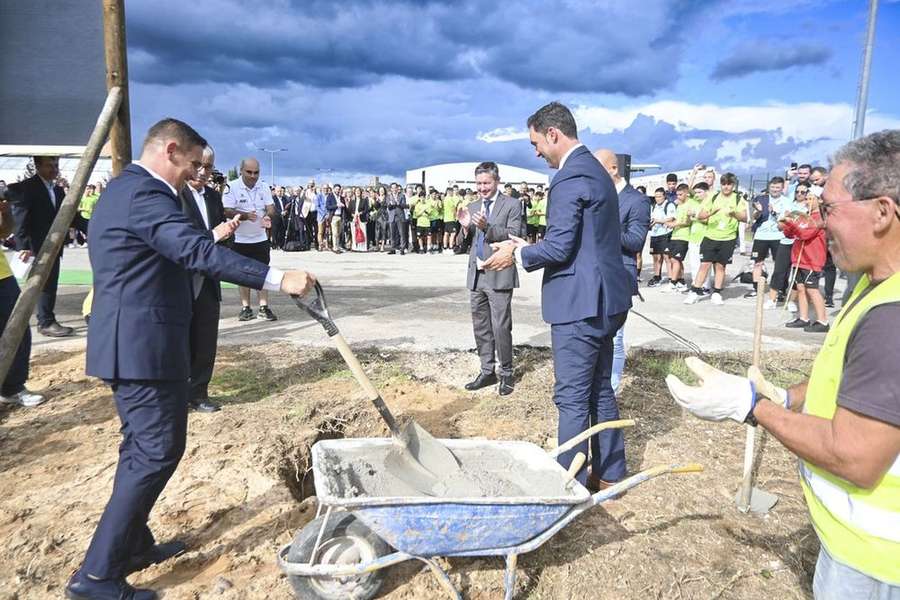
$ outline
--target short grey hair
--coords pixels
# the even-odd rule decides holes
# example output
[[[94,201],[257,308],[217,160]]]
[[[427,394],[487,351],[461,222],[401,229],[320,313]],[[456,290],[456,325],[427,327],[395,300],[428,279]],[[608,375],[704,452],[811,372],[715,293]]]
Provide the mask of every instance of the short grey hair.
[[[476,177],[481,174],[487,173],[491,175],[495,181],[499,182],[500,178],[498,165],[494,162],[490,161],[486,161],[481,163],[476,166],[474,173]]]
[[[831,159],[831,165],[845,163],[851,168],[842,182],[855,201],[884,196],[891,198],[900,205],[900,130],[883,130],[853,141],[840,148]]]

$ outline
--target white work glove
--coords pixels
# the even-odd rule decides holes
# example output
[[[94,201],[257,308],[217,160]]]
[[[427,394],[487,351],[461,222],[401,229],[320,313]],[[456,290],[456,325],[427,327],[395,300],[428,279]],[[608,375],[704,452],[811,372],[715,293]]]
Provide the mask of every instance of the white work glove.
[[[698,387],[685,385],[676,375],[668,374],[665,380],[671,394],[677,403],[696,416],[702,419],[716,421],[730,419],[743,424],[755,404],[756,394],[753,386],[748,378],[732,375],[719,370],[696,357],[687,357],[684,362],[699,378],[702,384]]]
[[[754,385],[758,396],[767,398],[776,404],[789,408],[788,401],[788,394],[787,390],[776,386],[767,381],[757,366],[753,365],[748,370],[748,378]]]

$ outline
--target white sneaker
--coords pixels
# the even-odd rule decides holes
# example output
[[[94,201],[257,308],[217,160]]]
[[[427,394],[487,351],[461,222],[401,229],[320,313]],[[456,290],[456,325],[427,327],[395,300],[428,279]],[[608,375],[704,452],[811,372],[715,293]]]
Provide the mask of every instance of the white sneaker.
[[[46,398],[42,395],[31,392],[24,388],[23,390],[11,396],[0,396],[0,401],[10,404],[17,404],[24,407],[35,407],[45,402]]]
[[[687,295],[683,302],[683,303],[687,305],[691,305],[697,303],[701,297],[697,292],[690,291]]]
[[[771,299],[772,298],[767,298],[764,303],[764,309],[767,310],[771,310],[776,308],[776,302]]]
[[[716,292],[714,292],[711,296],[710,300],[712,304],[716,305],[720,305],[724,304],[724,301],[720,293]]]
[[[788,311],[792,313],[796,313],[798,310],[798,308],[795,302],[789,301],[788,304]]]
[[[675,286],[675,291],[680,292],[678,293],[683,292],[687,290],[688,286],[684,283],[678,282]]]

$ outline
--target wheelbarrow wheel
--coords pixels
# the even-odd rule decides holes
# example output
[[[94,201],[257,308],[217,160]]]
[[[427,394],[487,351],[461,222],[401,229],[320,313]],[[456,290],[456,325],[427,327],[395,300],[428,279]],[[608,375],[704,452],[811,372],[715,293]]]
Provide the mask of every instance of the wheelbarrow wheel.
[[[372,561],[391,552],[391,548],[365,525],[350,513],[338,513],[330,516],[324,530],[314,564],[353,564]],[[296,597],[300,600],[369,600],[377,594],[383,583],[386,572],[382,569],[354,577],[345,578],[288,576]],[[325,518],[324,516],[313,520],[297,533],[287,554],[289,562],[308,562]]]

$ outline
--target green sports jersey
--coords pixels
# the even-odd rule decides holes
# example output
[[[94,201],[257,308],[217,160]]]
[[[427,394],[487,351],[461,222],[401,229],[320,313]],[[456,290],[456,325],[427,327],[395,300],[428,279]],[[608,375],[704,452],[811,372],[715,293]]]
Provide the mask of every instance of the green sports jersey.
[[[439,199],[430,198],[426,203],[428,216],[431,221],[436,221],[442,219],[443,215],[442,201]]]
[[[443,201],[443,220],[446,222],[453,222],[457,220],[456,214],[459,206],[462,202],[462,197],[447,195]]]
[[[418,228],[419,227],[430,227],[429,204],[430,204],[428,200],[422,199],[416,203],[412,210],[412,214]]]
[[[534,200],[532,203],[532,207],[528,211],[527,224],[535,226],[546,225],[546,202],[545,198],[540,200]]]
[[[690,195],[684,205],[691,220],[689,235],[689,243],[700,243],[705,235],[706,228],[706,224],[695,218],[702,208],[702,203],[698,197]]]
[[[705,237],[712,240],[725,241],[736,239],[738,233],[739,221],[732,216],[727,215],[728,211],[740,208],[740,197],[736,194],[727,197],[717,192],[703,204],[704,210],[717,211],[708,218]]]
[[[690,241],[690,230],[691,232],[690,220],[688,214],[689,208],[686,200],[685,203],[679,204],[676,209],[675,218],[676,222],[671,234],[671,240]]]

